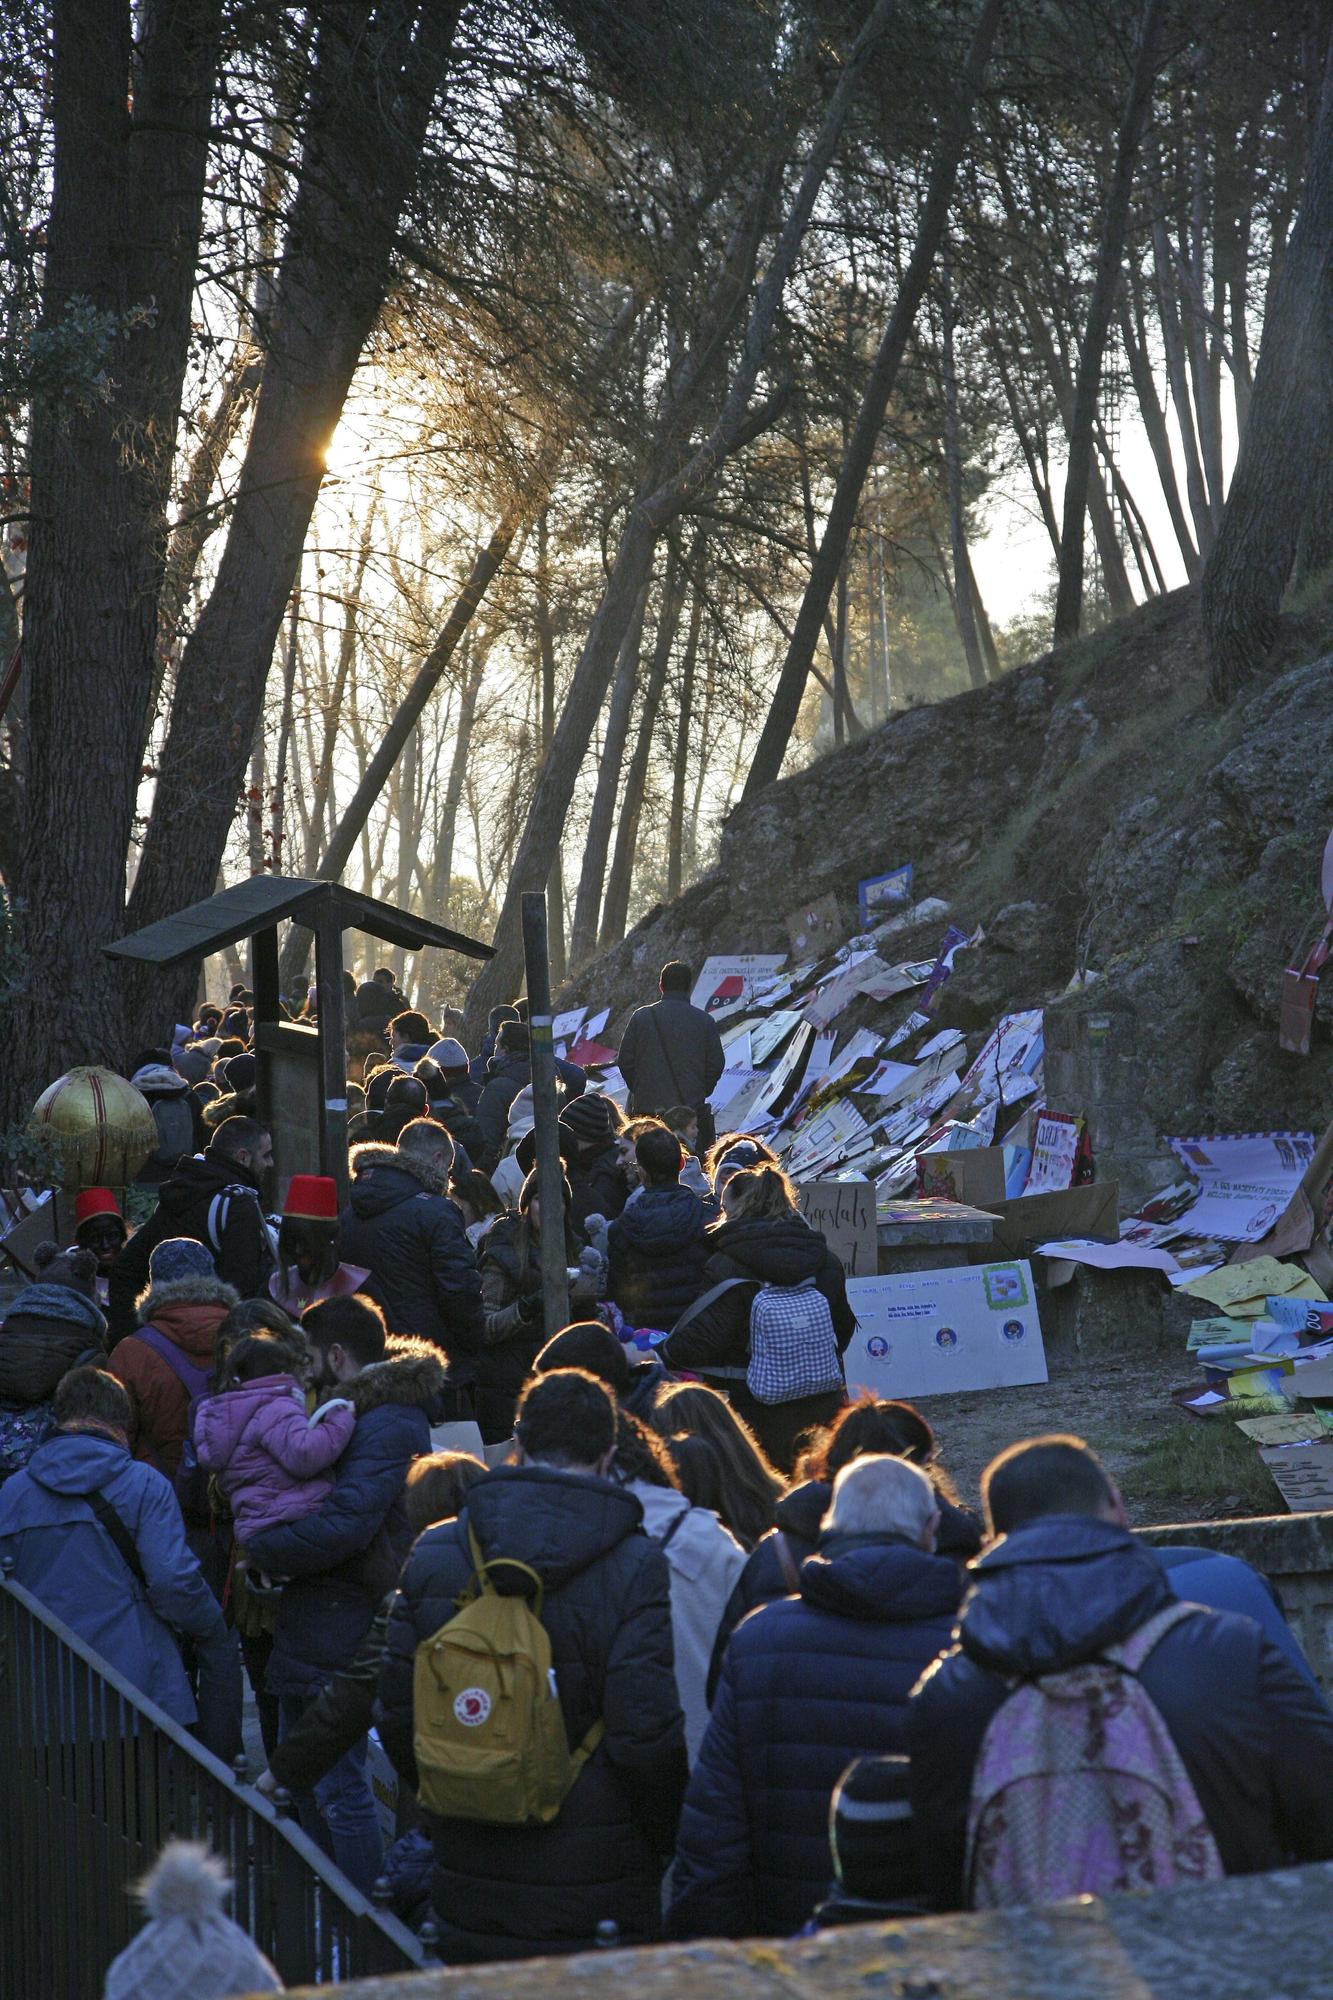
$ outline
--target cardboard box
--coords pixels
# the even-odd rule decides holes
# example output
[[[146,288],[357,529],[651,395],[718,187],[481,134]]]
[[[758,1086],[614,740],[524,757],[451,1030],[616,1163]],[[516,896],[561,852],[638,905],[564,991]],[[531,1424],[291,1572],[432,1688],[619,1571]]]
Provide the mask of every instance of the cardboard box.
[[[1113,1243],[1119,1240],[1118,1182],[1106,1182],[986,1204],[995,1214],[993,1247],[988,1256],[1024,1257],[1042,1242],[1057,1242],[1076,1239]],[[976,1156],[961,1154],[960,1159]]]

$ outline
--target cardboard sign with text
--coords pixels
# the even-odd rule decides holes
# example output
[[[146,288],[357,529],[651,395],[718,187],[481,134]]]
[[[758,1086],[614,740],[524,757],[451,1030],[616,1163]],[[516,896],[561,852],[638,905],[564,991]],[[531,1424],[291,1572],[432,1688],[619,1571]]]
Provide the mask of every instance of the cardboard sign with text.
[[[865,1389],[878,1398],[897,1399],[1047,1382],[1048,1375],[1031,1271],[1026,1261],[863,1278],[848,1283],[848,1297],[859,1323],[843,1358],[850,1393]]]
[[[878,1265],[878,1247],[875,1185],[867,1180],[824,1180],[808,1181],[799,1188],[800,1209],[811,1227],[823,1235],[848,1278],[876,1276]]]
[[[1261,1450],[1260,1456],[1268,1467],[1289,1510],[1293,1512],[1322,1512],[1333,1508],[1333,1443],[1326,1442],[1302,1446],[1273,1447]]]

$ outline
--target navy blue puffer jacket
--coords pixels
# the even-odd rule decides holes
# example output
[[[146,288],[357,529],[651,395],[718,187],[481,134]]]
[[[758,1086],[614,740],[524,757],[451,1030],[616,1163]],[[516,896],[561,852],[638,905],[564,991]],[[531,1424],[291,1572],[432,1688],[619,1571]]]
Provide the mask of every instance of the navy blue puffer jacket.
[[[645,1187],[630,1199],[620,1216],[611,1222],[608,1234],[611,1298],[632,1326],[669,1330],[704,1289],[703,1269],[709,1253],[704,1234],[707,1219],[701,1199],[689,1189],[677,1184]]]
[[[414,1649],[453,1617],[474,1570],[466,1539],[469,1524],[486,1559],[505,1555],[533,1567],[545,1585],[541,1617],[550,1637],[557,1689],[571,1746],[579,1743],[600,1717],[606,1733],[549,1826],[516,1827],[430,1818],[435,1854],[435,1901],[448,1963],[587,1948],[603,1918],[616,1921],[625,1944],[649,1940],[660,1932],[660,1879],[674,1834],[686,1772],[684,1724],[675,1682],[667,1560],[643,1532],[640,1500],[608,1481],[536,1464],[498,1469],[471,1489],[464,1518],[427,1530],[414,1546],[393,1605],[379,1687],[379,1730],[386,1749],[405,1781],[416,1786],[412,1696]],[[493,1571],[497,1589],[523,1588],[519,1572]]]
[[[730,1640],[710,1721],[682,1812],[669,1931],[676,1937],[791,1934],[807,1921],[832,1876],[827,1817],[832,1790],[847,1765],[860,1755],[900,1753],[905,1749],[908,1696],[925,1668],[948,1644],[962,1586],[957,1564],[899,1540],[876,1536],[832,1535],[801,1567],[801,1595],[768,1604],[743,1621]]]
[[[447,1196],[447,1185],[424,1161],[390,1146],[370,1144],[355,1149],[352,1160],[354,1176],[349,1204],[340,1217],[341,1253],[345,1261],[369,1269],[370,1277],[362,1288],[383,1310],[391,1332],[425,1339],[448,1354],[452,1382],[470,1382],[484,1333],[481,1287],[473,1249],[467,1239],[461,1212]]]
[[[1052,1515],[1038,1519],[1003,1538],[972,1566],[974,1583],[959,1623],[959,1641],[915,1693],[909,1716],[912,1798],[924,1885],[934,1908],[963,1907],[967,1820],[973,1770],[987,1730],[1015,1678],[1036,1678],[1088,1660],[1127,1637],[1173,1600],[1172,1584],[1160,1563],[1122,1527],[1092,1517]],[[1203,1610],[1167,1633],[1149,1655],[1138,1677],[1168,1728],[1216,1840],[1225,1873],[1240,1874],[1333,1857],[1333,1716],[1311,1683],[1247,1616]]]

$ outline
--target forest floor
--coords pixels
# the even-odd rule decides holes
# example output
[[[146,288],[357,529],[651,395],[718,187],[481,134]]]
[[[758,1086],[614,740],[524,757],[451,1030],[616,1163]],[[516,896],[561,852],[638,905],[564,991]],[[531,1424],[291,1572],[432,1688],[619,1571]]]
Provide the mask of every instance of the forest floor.
[[[1286,1511],[1255,1445],[1226,1420],[1199,1421],[1172,1405],[1169,1393],[1197,1376],[1186,1356],[1155,1354],[1088,1360],[1056,1354],[1049,1357],[1050,1379],[1046,1384],[916,1400],[938,1434],[944,1464],[967,1504],[977,1505],[981,1472],[992,1457],[1018,1439],[1053,1432],[1075,1433],[1093,1446],[1122,1491],[1131,1521],[1137,1525],[1223,1518]]]

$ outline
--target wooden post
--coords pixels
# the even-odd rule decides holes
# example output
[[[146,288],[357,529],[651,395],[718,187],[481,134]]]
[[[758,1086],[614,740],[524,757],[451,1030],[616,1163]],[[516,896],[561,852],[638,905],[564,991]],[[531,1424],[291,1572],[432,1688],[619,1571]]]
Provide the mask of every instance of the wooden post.
[[[259,1118],[267,1120],[272,1117],[273,1101],[271,1068],[272,1056],[260,1031],[261,1024],[276,1023],[280,1018],[277,931],[275,926],[256,933],[252,941],[252,957],[255,999],[254,1019],[255,1023],[254,1044],[256,1059],[256,1102]]]
[[[347,1202],[349,1191],[347,1131],[347,1079],[341,905],[332,893],[318,905],[314,921],[318,1002],[318,1026],[321,1073],[321,1170],[335,1180],[340,1208]]]
[[[569,1322],[569,1286],[564,1223],[563,1170],[559,1147],[547,932],[547,907],[544,889],[522,894],[522,930],[529,1015],[531,1082],[534,1106],[536,1166],[541,1217],[540,1252],[546,1339],[554,1338]]]

